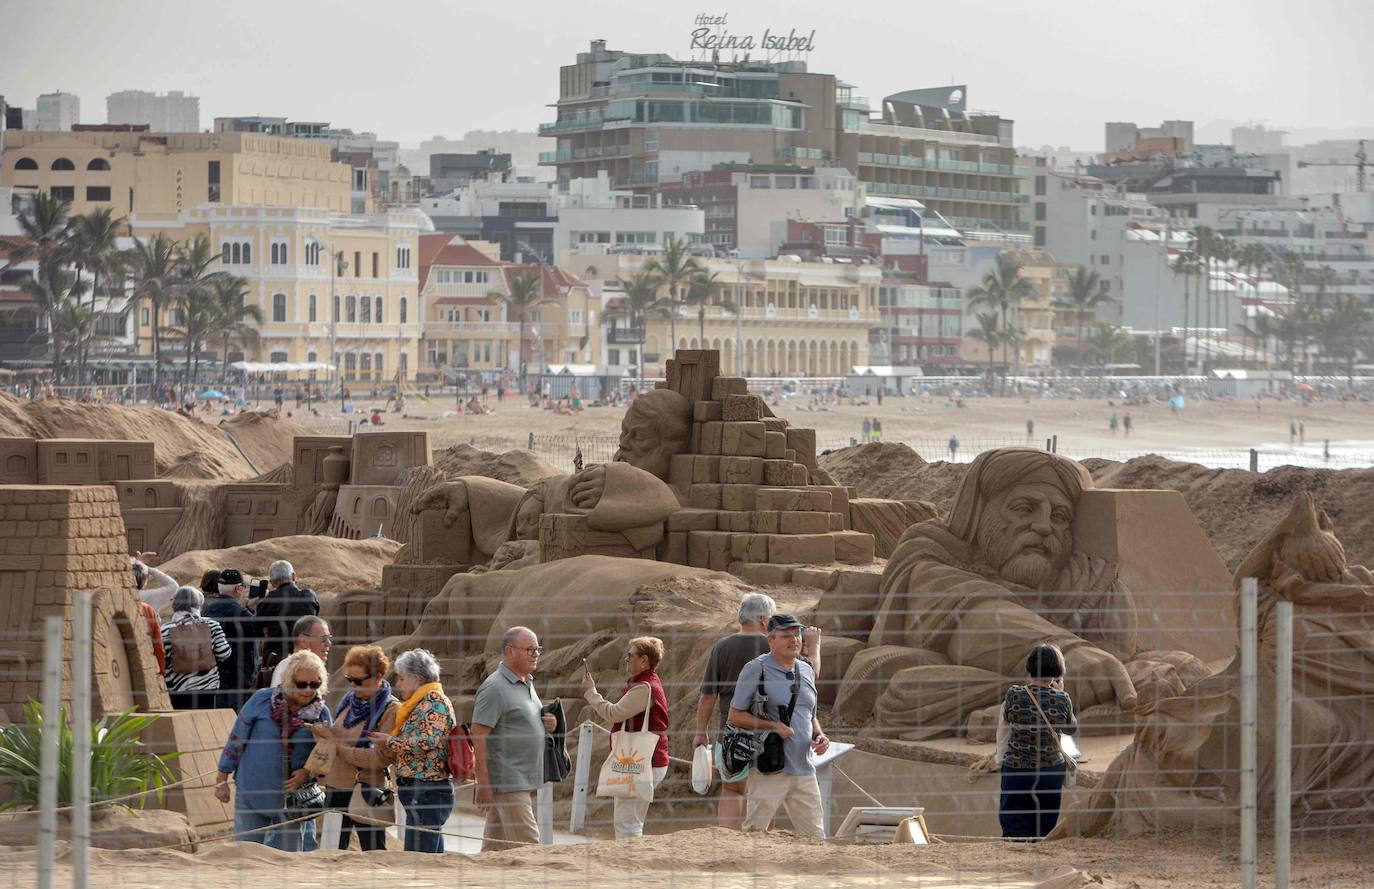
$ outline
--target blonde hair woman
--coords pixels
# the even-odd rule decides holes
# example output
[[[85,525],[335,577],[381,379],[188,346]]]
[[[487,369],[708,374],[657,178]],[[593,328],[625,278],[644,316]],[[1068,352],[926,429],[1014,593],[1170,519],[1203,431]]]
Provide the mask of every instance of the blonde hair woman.
[[[589,671],[584,673],[582,683],[586,700],[598,717],[613,723],[612,732],[623,730],[634,732],[644,730],[645,709],[649,709],[647,730],[659,735],[651,763],[654,786],[660,784],[666,775],[669,763],[667,731],[669,723],[667,698],[656,670],[664,655],[664,644],[659,638],[646,636],[630,639],[623,660],[623,671],[626,677],[625,689],[618,701],[613,704],[601,696]],[[614,799],[614,826],[616,839],[641,836],[649,803],[635,798]]]
[[[312,851],[316,846],[314,819],[279,827],[275,826],[288,819],[285,810],[286,795],[305,786],[311,779],[304,765],[316,742],[308,725],[330,721],[330,712],[323,699],[328,690],[325,664],[311,651],[297,651],[283,661],[283,684],[257,691],[242,707],[221,755],[215,788],[216,797],[227,804],[231,798],[229,778],[232,774],[236,790],[234,831],[238,840],[261,843],[286,851]]]

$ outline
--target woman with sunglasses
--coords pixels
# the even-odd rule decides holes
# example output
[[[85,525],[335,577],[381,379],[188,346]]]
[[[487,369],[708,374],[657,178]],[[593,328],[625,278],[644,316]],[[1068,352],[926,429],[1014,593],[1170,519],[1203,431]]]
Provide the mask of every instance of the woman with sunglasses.
[[[338,849],[349,849],[352,831],[356,829],[361,851],[386,850],[386,819],[371,823],[355,821],[348,814],[355,786],[371,806],[392,798],[383,793],[388,784],[388,761],[366,736],[370,732],[392,734],[401,704],[393,695],[391,685],[384,679],[391,662],[379,645],[353,646],[346,654],[342,674],[350,689],[338,703],[334,725],[318,723],[309,726],[317,739],[333,741],[337,751],[330,769],[322,780],[329,793],[327,806],[343,813]]]
[[[455,799],[447,761],[449,735],[456,726],[454,709],[441,684],[439,665],[431,653],[423,649],[413,649],[398,656],[395,664],[396,690],[403,699],[390,732],[372,732],[365,735],[395,766],[398,795],[406,812],[405,851],[444,852],[444,842],[440,831],[452,812]]]
[[[322,697],[327,693],[326,666],[314,652],[300,651],[291,654],[283,664],[283,684],[255,692],[241,709],[220,758],[214,793],[221,802],[228,803],[231,797],[229,779],[233,774],[235,787],[235,840],[265,844],[286,851],[312,851],[316,846],[314,818],[276,828],[287,819],[285,808],[286,796],[309,783],[310,777],[304,765],[316,743],[308,724],[330,721],[330,712]]]
[[[648,729],[659,736],[651,762],[653,782],[656,788],[666,777],[669,764],[669,751],[667,733],[669,723],[667,698],[656,670],[664,655],[664,644],[659,638],[646,636],[630,639],[623,660],[623,671],[626,677],[626,686],[621,698],[613,703],[605,699],[597,690],[590,670],[584,671],[582,682],[584,696],[593,712],[599,717],[612,723],[612,733],[623,729],[632,732],[645,730],[642,724],[648,709]],[[650,803],[636,798],[618,798],[613,801],[613,817],[616,839],[641,836]]]

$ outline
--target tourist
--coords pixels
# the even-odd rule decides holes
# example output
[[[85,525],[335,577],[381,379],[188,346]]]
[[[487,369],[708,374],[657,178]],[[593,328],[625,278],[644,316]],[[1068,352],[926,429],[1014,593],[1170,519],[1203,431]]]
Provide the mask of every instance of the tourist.
[[[284,659],[293,638],[292,627],[299,617],[319,614],[319,603],[313,591],[296,586],[296,573],[290,561],[278,560],[270,565],[268,571],[269,590],[256,608],[260,636],[263,640],[261,660],[264,667],[272,667]]]
[[[1074,734],[1077,728],[1072,701],[1064,690],[1065,664],[1062,652],[1055,644],[1043,643],[1032,649],[1027,661],[1029,684],[1009,686],[1000,712],[995,760],[1001,767],[1001,790],[999,817],[1004,839],[1039,839],[1048,834],[1058,821],[1062,792],[1067,766],[1059,741],[1059,733]]]
[[[1133,426],[1132,418],[1129,412],[1124,414],[1122,423],[1124,435],[1127,439],[1130,436]]]
[[[1033,419],[1028,419],[1026,423],[1026,444],[1029,445],[1033,444],[1035,424]]]
[[[585,697],[594,714],[612,724],[612,732],[624,731],[633,732],[648,730],[659,736],[651,761],[653,786],[657,787],[666,776],[669,764],[668,731],[669,723],[667,698],[656,670],[664,655],[664,644],[659,638],[644,636],[630,640],[623,662],[627,682],[621,698],[614,704],[606,700],[597,690],[591,672],[584,672],[582,683]],[[650,803],[637,797],[614,799],[613,818],[616,839],[641,836]],[[646,709],[648,713],[648,726],[644,726]]]
[[[143,589],[148,580],[151,569],[135,557],[131,562],[135,583],[135,587],[140,596],[140,608],[145,620],[160,674],[166,670],[165,651],[162,642],[159,613],[155,607],[143,598]]]
[[[1290,441],[1290,447],[1294,446],[1297,435],[1297,423],[1295,419],[1290,419],[1289,431]]]
[[[862,441],[866,442],[871,440],[871,431],[872,425],[870,419],[866,416],[864,416],[862,424]]]
[[[1117,433],[1119,425],[1119,420],[1116,413],[1112,413],[1109,419],[1109,428],[1112,436],[1115,437]]]
[[[332,636],[327,621],[314,615],[307,615],[300,618],[293,624],[292,632],[294,640],[292,652],[301,651],[311,651],[326,663],[332,646]],[[272,687],[281,684],[284,674],[284,660],[274,668],[271,683]]]
[[[207,596],[217,592],[220,575],[219,569],[210,569],[203,573],[199,588]]]
[[[880,418],[875,417],[873,420],[873,424],[872,428],[873,438],[876,441],[881,441],[882,437],[882,426]],[[879,391],[881,394],[881,389]]]
[[[782,769],[768,774],[760,770],[756,761],[751,778],[743,830],[767,830],[779,806],[785,807],[797,835],[823,839],[824,834],[819,786],[811,754],[824,755],[830,745],[815,714],[818,699],[815,674],[810,665],[800,658],[803,645],[803,624],[789,613],[777,613],[767,622],[768,653],[748,662],[739,673],[730,707],[729,724],[749,730],[770,732],[782,739]],[[766,696],[760,715],[750,712],[760,686]]]
[[[734,694],[736,680],[743,666],[768,651],[765,629],[776,608],[774,599],[761,593],[749,593],[742,598],[738,612],[739,631],[716,642],[708,656],[696,716],[696,732],[693,739],[693,748],[707,745],[709,741],[707,726],[713,711],[719,710],[717,738],[722,734],[728,718],[729,704]],[[721,781],[721,791],[718,806],[718,822],[720,826],[738,830],[742,823],[749,771],[748,766],[736,774],[729,773],[724,765],[721,745],[718,739],[713,748],[715,765]]]
[[[159,613],[170,604],[172,597],[180,586],[175,579],[146,563],[148,557],[155,556],[156,552],[137,552],[131,560],[131,569],[134,574],[136,588],[139,592],[139,599],[148,604]]]
[[[370,422],[372,426],[378,426],[383,425],[383,420],[380,411],[374,408],[370,417]]]
[[[493,851],[538,843],[538,831],[534,815],[533,792],[543,784],[545,736],[557,727],[553,714],[542,714],[542,704],[533,686],[533,677],[542,649],[533,630],[516,625],[502,635],[502,664],[479,686],[474,705],[472,730],[476,773],[475,804],[486,811],[482,851]]]
[[[399,797],[406,812],[405,851],[440,853],[444,851],[442,828],[452,812],[455,796],[447,765],[448,738],[456,725],[455,711],[440,682],[440,667],[431,653],[423,649],[412,649],[401,654],[396,661],[396,690],[404,700],[400,703],[390,732],[372,732],[368,736],[395,766]]]
[[[333,726],[319,723],[310,726],[318,741],[329,740],[336,744],[336,754],[329,772],[322,778],[328,793],[327,807],[342,811],[342,821],[338,849],[349,849],[352,831],[356,830],[361,851],[386,850],[386,819],[381,823],[356,822],[347,814],[355,787],[369,805],[384,806],[391,797],[387,791],[389,763],[384,745],[374,745],[369,736],[376,732],[389,739],[394,733],[401,705],[385,678],[391,662],[379,645],[351,647],[344,660],[343,675],[351,688],[338,703]]]
[[[213,592],[208,593],[201,611],[202,616],[217,621],[231,647],[231,655],[219,664],[220,683],[215,706],[237,711],[246,700],[257,670],[255,616],[241,602],[248,589],[241,572],[236,567],[215,572],[217,579]]]
[[[229,776],[234,776],[234,829],[236,841],[261,843],[285,851],[312,851],[316,845],[314,817],[294,822],[285,809],[288,795],[306,786],[311,780],[305,765],[316,741],[306,724],[330,721],[330,711],[323,701],[328,688],[325,666],[318,657],[309,651],[294,653],[285,660],[287,683],[255,692],[240,711],[222,753],[215,779],[215,797],[226,804],[230,801]]]
[[[231,648],[219,623],[201,616],[200,610],[204,602],[204,595],[194,587],[185,586],[178,589],[172,600],[172,618],[160,627],[166,662],[164,677],[174,709],[213,709],[216,705],[216,696],[220,686],[219,664],[230,658]]]
[[[960,443],[957,433],[952,433],[948,441],[948,446],[951,462],[957,462],[957,453]]]

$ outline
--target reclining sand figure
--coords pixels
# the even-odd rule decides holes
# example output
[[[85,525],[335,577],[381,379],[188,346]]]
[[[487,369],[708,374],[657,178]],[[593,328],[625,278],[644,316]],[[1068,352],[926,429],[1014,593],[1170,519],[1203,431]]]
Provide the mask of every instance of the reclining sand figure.
[[[1094,486],[1088,471],[1072,460],[1031,448],[1005,448],[980,453],[960,486],[948,519],[923,522],[907,529],[887,564],[880,584],[880,607],[869,644],[907,646],[928,655],[923,664],[898,671],[876,703],[882,726],[915,726],[909,737],[933,737],[960,729],[972,712],[997,705],[1009,683],[1020,676],[1025,654],[1038,644],[1051,641],[1063,650],[1068,668],[1067,688],[1078,710],[1132,711],[1142,690],[1147,698],[1183,691],[1185,670],[1195,680],[1201,664],[1184,652],[1137,652],[1135,603],[1118,579],[1117,566],[1075,550],[1071,526],[1080,492]]]
[[[1261,817],[1272,815],[1274,766],[1273,718],[1276,648],[1275,605],[1284,599],[1294,604],[1293,635],[1292,791],[1294,825],[1316,826],[1359,822],[1367,811],[1369,788],[1374,779],[1374,624],[1374,574],[1364,566],[1350,565],[1327,517],[1304,492],[1287,515],[1253,550],[1235,572],[1236,589],[1247,576],[1259,580],[1258,655],[1257,785]],[[1240,667],[1238,654],[1225,670],[1198,683],[1185,694],[1161,700],[1144,714],[1133,744],[1114,760],[1098,788],[1062,819],[1054,835],[1136,833],[1163,827],[1230,823],[1238,817],[1240,744]]]
[[[488,479],[466,477],[430,488],[411,508],[417,513],[428,509],[446,509],[445,523],[450,525],[464,512],[469,513],[473,538],[486,570],[523,567],[538,561],[540,515],[547,513],[585,514],[590,529],[622,533],[638,549],[657,544],[663,535],[662,521],[680,507],[677,496],[667,482],[671,457],[689,447],[692,417],[685,398],[671,390],[653,390],[635,400],[622,422],[620,445],[611,463],[593,465],[571,476],[554,476],[539,480],[527,490]]]

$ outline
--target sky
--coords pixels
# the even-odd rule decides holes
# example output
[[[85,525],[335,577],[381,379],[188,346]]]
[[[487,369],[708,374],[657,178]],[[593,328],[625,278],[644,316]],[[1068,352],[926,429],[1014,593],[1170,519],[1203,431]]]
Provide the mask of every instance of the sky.
[[[598,37],[611,48],[686,57],[696,14],[727,15],[727,29],[739,34],[816,30],[809,70],[834,74],[874,100],[907,89],[966,82],[971,109],[995,111],[1015,121],[1015,144],[1101,151],[1104,121],[1129,120],[1150,127],[1165,119],[1261,121],[1272,127],[1374,127],[1374,4],[1366,0],[1194,0],[1190,3],[1123,2],[1119,0],[870,0],[848,3],[789,0],[788,4],[691,5],[623,0],[484,2],[477,0],[331,0],[231,0],[212,3],[201,0],[0,0],[0,93],[11,103],[33,108],[36,95],[61,89],[81,97],[83,123],[104,123],[106,94],[122,89],[179,90],[200,96],[202,129],[216,116],[263,115],[323,121],[410,145],[439,134],[455,138],[472,129],[531,129],[554,118],[559,69]]]

